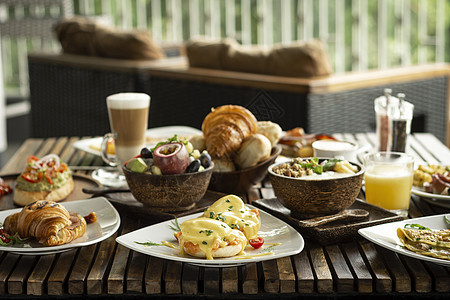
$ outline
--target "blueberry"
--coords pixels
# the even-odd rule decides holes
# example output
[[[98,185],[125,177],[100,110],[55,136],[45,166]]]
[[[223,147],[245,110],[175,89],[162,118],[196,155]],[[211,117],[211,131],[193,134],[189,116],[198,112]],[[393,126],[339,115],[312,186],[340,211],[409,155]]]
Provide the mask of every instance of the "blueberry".
[[[153,156],[152,151],[147,147],[143,147],[145,148],[142,148],[140,154],[142,159],[143,158],[153,158]]]
[[[203,151],[199,159],[200,159],[201,164],[205,169],[209,167],[211,165],[211,161],[212,161],[211,157],[208,152],[204,151]]]
[[[200,159],[199,161],[198,159],[193,161],[187,166],[189,167],[187,167],[185,172],[188,173],[193,173],[198,171],[201,165]]]

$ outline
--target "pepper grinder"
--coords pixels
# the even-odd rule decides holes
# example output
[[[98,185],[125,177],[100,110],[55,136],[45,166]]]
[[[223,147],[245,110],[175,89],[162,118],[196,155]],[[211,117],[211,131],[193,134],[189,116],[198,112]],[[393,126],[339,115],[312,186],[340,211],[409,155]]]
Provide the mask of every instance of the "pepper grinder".
[[[389,138],[388,149],[393,152],[406,152],[407,146],[407,138],[410,133],[411,129],[411,121],[412,123],[414,105],[406,101],[405,100],[405,94],[400,93],[396,96],[399,100],[398,105],[390,105],[388,108],[388,115],[391,132]]]

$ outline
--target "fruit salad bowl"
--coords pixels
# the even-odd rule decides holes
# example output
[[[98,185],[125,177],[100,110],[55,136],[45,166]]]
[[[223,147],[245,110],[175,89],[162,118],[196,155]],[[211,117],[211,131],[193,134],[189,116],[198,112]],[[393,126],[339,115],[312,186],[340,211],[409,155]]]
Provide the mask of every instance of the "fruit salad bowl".
[[[134,197],[145,206],[163,212],[177,212],[190,210],[200,201],[206,192],[210,181],[214,164],[212,163],[209,167],[200,172],[165,175],[158,175],[143,173],[133,172],[123,165],[122,169],[131,192]]]

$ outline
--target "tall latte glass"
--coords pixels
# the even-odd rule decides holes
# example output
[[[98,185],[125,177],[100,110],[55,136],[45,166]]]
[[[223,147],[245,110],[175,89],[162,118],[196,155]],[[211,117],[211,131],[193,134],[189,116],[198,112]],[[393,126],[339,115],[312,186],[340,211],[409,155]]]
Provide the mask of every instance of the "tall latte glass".
[[[404,153],[392,152],[380,152],[376,153],[368,154],[364,157],[364,162],[366,167],[365,178],[365,190],[367,202],[386,209],[405,217],[407,216],[411,197],[411,191],[413,179],[414,159],[413,157]]]
[[[122,163],[139,154],[145,142],[145,134],[148,123],[148,117],[150,101],[150,96],[143,93],[120,93],[111,95],[106,98],[110,127],[112,132],[104,135],[102,143],[101,152],[103,160],[109,165],[113,167],[118,167]],[[119,168],[113,172],[107,172],[104,170],[97,172],[96,177],[102,184],[109,186],[115,186],[127,183]],[[107,154],[107,144],[112,139],[114,140],[115,148],[115,155]]]

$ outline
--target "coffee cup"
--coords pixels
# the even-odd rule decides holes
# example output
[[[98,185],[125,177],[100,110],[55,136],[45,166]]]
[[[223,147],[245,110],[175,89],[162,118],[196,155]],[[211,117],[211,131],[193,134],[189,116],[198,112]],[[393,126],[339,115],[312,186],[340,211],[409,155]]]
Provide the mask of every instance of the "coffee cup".
[[[342,159],[349,161],[356,161],[358,149],[357,145],[353,143],[345,141],[341,141],[331,140],[323,139],[325,140],[318,140],[312,143],[313,151],[315,157],[328,157]]]
[[[148,117],[150,101],[150,96],[143,93],[119,93],[111,95],[106,98],[110,127],[112,132],[104,135],[101,147],[101,155],[104,161],[111,166],[117,166],[140,153],[141,150],[145,143],[145,133],[148,126]],[[107,144],[113,138],[115,147],[115,155],[107,154]]]

